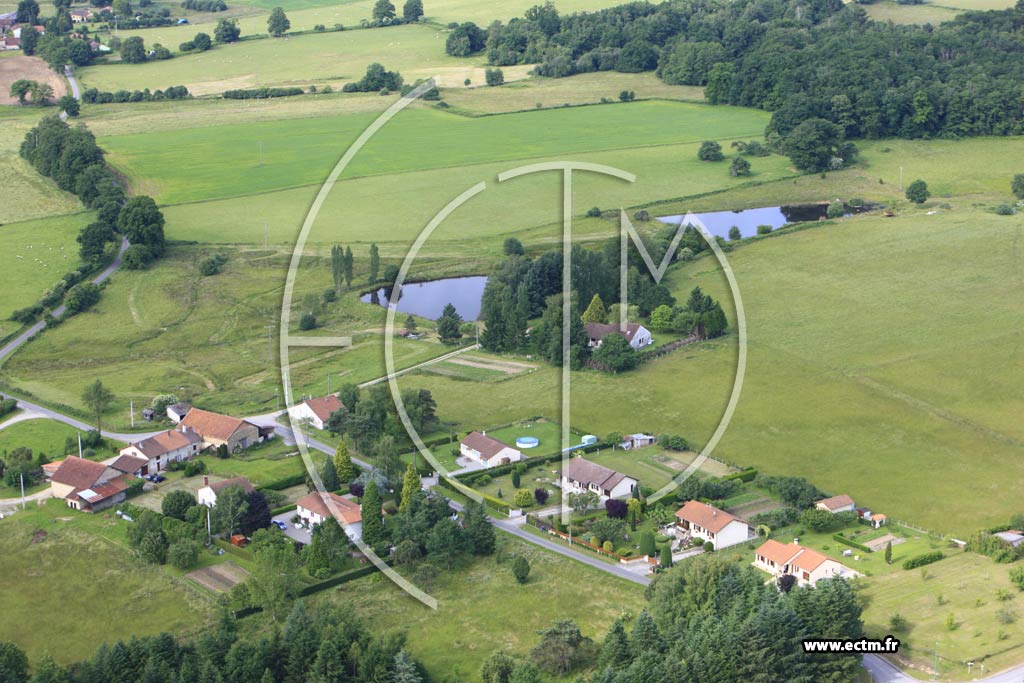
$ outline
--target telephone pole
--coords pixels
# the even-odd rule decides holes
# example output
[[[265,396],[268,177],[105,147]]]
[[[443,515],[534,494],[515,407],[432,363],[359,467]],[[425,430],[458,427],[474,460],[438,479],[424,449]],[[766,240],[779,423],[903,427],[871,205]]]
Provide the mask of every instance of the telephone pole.
[[[131,400],[130,403],[130,418],[131,426],[133,429],[135,425],[134,422],[134,407],[133,400]]]
[[[275,326],[273,325],[266,325],[264,326],[268,331],[268,362],[273,362],[273,337],[272,333]]]

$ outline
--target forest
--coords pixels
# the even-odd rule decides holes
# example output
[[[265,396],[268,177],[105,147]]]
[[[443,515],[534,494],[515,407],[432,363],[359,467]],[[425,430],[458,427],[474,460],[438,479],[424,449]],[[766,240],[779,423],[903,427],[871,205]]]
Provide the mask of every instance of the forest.
[[[1024,1],[1007,10],[967,12],[942,25],[897,25],[872,21],[861,7],[836,0],[690,0],[659,3],[635,2],[595,12],[560,16],[553,4],[531,8],[523,17],[490,26],[486,42],[486,59],[495,65],[539,63],[536,73],[554,78],[595,71],[641,72],[654,70],[666,83],[702,86],[710,103],[759,107],[774,112],[767,139],[784,147],[787,138],[798,124],[819,119],[831,123],[845,139],[890,137],[913,138],[1024,134],[1024,111],[1019,105],[1024,65]]]

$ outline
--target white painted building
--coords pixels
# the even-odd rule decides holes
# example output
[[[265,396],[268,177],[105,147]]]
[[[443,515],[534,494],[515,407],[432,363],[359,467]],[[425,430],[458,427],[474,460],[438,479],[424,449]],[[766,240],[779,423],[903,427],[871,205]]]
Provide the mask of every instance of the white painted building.
[[[713,544],[715,551],[748,541],[752,535],[750,526],[742,520],[724,511],[696,500],[690,500],[676,512],[677,525],[692,536]]]
[[[598,464],[585,460],[580,455],[569,460],[563,468],[560,486],[565,493],[581,493],[589,491],[597,494],[602,501],[611,498],[624,498],[632,495],[634,489],[638,484],[637,480]]]
[[[483,464],[488,467],[516,462],[523,460],[521,451],[491,437],[486,436],[486,432],[470,432],[460,443],[460,454],[464,457]]]
[[[800,585],[815,586],[819,580],[830,578],[853,578],[861,574],[814,550],[798,544],[785,544],[775,540],[769,539],[756,550],[753,566],[772,575],[777,579],[785,575],[793,575]]]

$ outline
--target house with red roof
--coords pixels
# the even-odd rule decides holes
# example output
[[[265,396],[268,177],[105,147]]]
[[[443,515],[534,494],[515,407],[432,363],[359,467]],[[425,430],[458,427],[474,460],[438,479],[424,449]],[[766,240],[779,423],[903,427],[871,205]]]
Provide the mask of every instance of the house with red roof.
[[[254,424],[243,419],[220,414],[192,407],[180,422],[180,426],[192,430],[203,438],[203,448],[226,445],[229,452],[239,451],[261,442],[272,435],[272,429],[265,430]]]
[[[204,444],[204,439],[200,434],[186,425],[182,425],[175,429],[168,430],[129,445],[119,451],[120,458],[115,463],[126,457],[123,464],[129,464],[129,459],[142,463],[136,470],[140,476],[157,473],[167,469],[169,464],[188,460],[200,453]]]
[[[135,477],[101,463],[70,455],[63,461],[50,478],[52,497],[64,499],[70,508],[88,512],[93,512],[107,508],[125,500],[128,486]]]
[[[827,511],[833,514],[844,512],[855,512],[855,502],[849,495],[843,494],[816,501],[815,505],[816,509]]]
[[[290,419],[295,422],[309,421],[317,430],[324,430],[331,415],[345,407],[336,394],[330,394],[322,397],[311,397],[306,399],[294,406],[289,411]]]
[[[696,500],[690,500],[675,513],[677,520],[677,527],[690,536],[713,544],[715,551],[748,541],[752,536],[752,530],[746,522],[724,511]]]
[[[354,501],[333,493],[322,494],[318,491],[313,491],[297,501],[296,513],[308,527],[323,523],[328,517],[335,517],[342,525],[350,539],[355,540],[361,538],[362,517],[360,505]]]
[[[818,581],[828,578],[854,578],[860,574],[837,561],[821,553],[797,543],[785,544],[770,538],[755,550],[755,558],[752,564],[757,568],[770,574],[777,579],[787,575],[794,576],[799,584],[814,586]]]
[[[255,491],[255,488],[247,478],[243,477],[236,477],[210,483],[208,476],[203,476],[204,484],[197,492],[197,503],[211,508],[216,507],[218,497],[225,489],[235,486],[242,488],[247,494]]]

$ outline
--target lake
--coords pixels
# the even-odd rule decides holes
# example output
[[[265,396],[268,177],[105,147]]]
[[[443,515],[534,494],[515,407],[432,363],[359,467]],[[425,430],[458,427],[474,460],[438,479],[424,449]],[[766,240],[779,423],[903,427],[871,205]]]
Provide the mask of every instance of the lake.
[[[449,303],[453,304],[460,316],[467,321],[476,320],[480,312],[483,291],[488,279],[484,276],[446,278],[418,283],[407,283],[402,286],[396,309],[404,313],[409,313],[428,319],[435,320],[439,318],[445,305]],[[372,292],[362,295],[361,301],[389,307],[392,287],[383,287]]]
[[[695,213],[711,234],[728,239],[730,228],[739,227],[742,237],[746,238],[757,234],[757,227],[761,225],[771,225],[773,230],[790,223],[818,220],[826,215],[827,205],[821,204],[766,207],[751,209]],[[660,222],[678,225],[683,215],[658,216]]]

